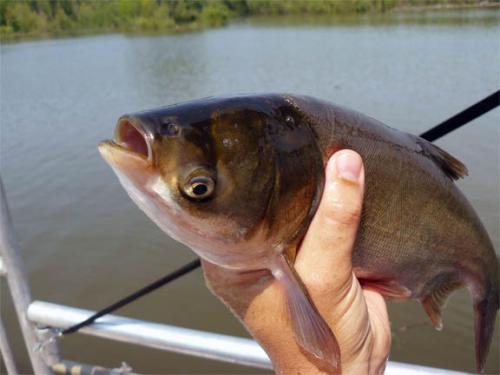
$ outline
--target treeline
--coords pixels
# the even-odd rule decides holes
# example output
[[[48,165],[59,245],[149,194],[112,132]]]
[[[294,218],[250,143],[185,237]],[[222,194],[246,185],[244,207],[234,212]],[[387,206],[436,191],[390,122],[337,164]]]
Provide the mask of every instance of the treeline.
[[[383,12],[398,6],[415,6],[438,4],[456,4],[458,0],[0,0],[0,36],[49,35],[89,32],[114,31],[163,31],[192,29],[225,25],[231,18],[259,15],[311,14],[326,15],[375,12]],[[459,3],[476,4],[479,0],[464,0]]]

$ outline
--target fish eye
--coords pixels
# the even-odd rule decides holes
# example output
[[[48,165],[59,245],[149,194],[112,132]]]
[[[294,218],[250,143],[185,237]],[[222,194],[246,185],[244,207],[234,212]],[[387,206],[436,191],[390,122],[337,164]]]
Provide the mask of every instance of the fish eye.
[[[206,176],[196,176],[189,179],[187,183],[182,190],[188,198],[195,200],[203,200],[210,197],[214,193],[215,183],[212,177]]]
[[[172,122],[166,122],[162,124],[160,128],[160,134],[164,136],[171,136],[169,137],[176,136],[179,132],[179,126],[176,124]]]
[[[285,121],[288,125],[293,126],[295,124],[295,120],[294,119],[291,115],[287,115],[286,117],[285,115]]]

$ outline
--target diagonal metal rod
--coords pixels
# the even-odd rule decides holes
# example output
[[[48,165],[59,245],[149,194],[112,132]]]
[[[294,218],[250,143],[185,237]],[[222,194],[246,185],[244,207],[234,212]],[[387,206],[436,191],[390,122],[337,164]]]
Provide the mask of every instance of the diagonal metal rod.
[[[487,97],[453,116],[420,135],[420,137],[432,142],[475,119],[500,105],[500,90]],[[174,280],[200,267],[202,262],[197,258],[184,266],[136,292],[129,296],[122,299],[106,308],[101,310],[82,322],[68,328],[61,332],[62,335],[73,333],[77,331],[81,328],[91,324],[97,319],[122,307]]]
[[[500,105],[500,89],[492,94],[471,106],[453,116],[425,132],[419,136],[431,142],[439,138],[468,123],[481,116]]]
[[[69,334],[78,331],[79,329],[92,323],[99,318],[124,306],[130,303],[172,281],[182,276],[199,267],[200,267],[201,263],[200,259],[196,259],[147,286],[120,300],[96,313],[80,323],[66,329],[61,332],[62,335]]]

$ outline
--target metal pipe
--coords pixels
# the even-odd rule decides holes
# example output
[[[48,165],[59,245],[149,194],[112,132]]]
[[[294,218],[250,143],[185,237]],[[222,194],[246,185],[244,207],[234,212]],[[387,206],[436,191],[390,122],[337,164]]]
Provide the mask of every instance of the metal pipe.
[[[6,272],[2,258],[0,256],[0,276],[2,276],[6,275]]]
[[[211,359],[259,368],[272,369],[271,363],[267,355],[261,347],[253,340],[225,335],[138,320],[115,315],[108,315],[99,319],[92,325],[82,328],[80,332],[86,334],[129,343]],[[64,329],[86,319],[95,312],[46,302],[34,301],[28,308],[28,318],[41,325]],[[464,373],[448,370],[394,362],[389,362],[386,371],[386,375],[412,375],[421,374],[464,375]]]
[[[29,321],[27,315],[27,310],[31,300],[31,295],[19,249],[14,233],[2,180],[0,179],[0,255],[2,258],[7,275],[6,276],[14,305],[24,339],[34,372],[37,374],[52,374],[49,365],[58,361],[57,356],[49,354],[57,352],[55,344],[51,343],[43,350],[37,351],[33,350],[40,341],[34,324]]]
[[[0,317],[0,350],[4,363],[6,370],[8,375],[14,375],[18,374],[14,361],[14,358],[7,339],[3,322]]]
[[[93,325],[82,328],[80,332],[87,334],[123,342],[131,343],[153,348],[182,353],[200,357],[241,364],[261,368],[272,368],[269,360],[263,349],[251,340],[242,338],[200,331],[184,328],[147,322],[114,315],[110,315],[98,319]],[[79,309],[45,302],[35,301],[30,306],[28,310],[28,318],[41,325],[64,329],[89,317],[94,312],[87,310]]]

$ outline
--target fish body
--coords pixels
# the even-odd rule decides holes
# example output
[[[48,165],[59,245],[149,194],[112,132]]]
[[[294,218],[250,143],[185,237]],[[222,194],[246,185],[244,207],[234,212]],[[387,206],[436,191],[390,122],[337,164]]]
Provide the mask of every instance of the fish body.
[[[465,286],[471,291],[475,313],[476,357],[478,372],[484,367],[499,305],[498,260],[488,235],[471,205],[453,182],[467,173],[465,166],[443,150],[419,137],[396,130],[360,113],[312,97],[289,95],[269,94],[202,99],[123,116],[118,121],[114,141],[101,142],[100,151],[115,171],[130,196],[157,225],[173,238],[189,246],[202,258],[225,268],[244,271],[268,269],[284,288],[296,340],[305,349],[334,367],[338,366],[340,352],[334,336],[318,312],[293,268],[294,254],[318,206],[324,183],[324,166],[333,153],[346,147],[362,155],[365,167],[366,191],[361,221],[353,254],[353,265],[356,276],[366,288],[371,288],[390,298],[414,298],[420,300],[436,328],[441,329],[441,308],[452,290]]]

